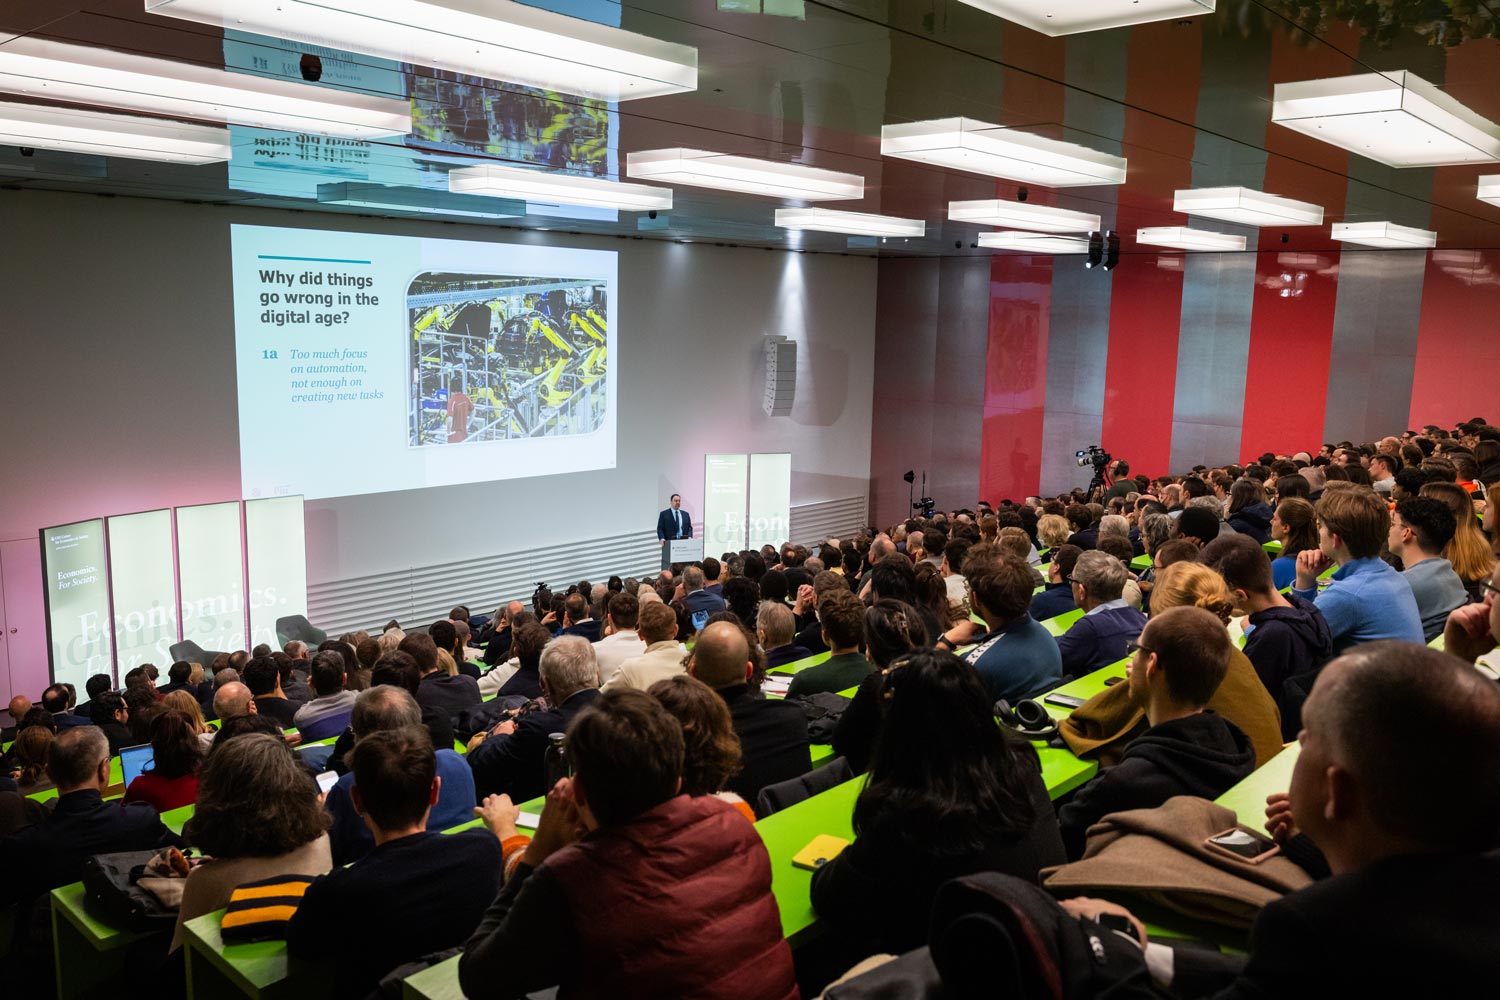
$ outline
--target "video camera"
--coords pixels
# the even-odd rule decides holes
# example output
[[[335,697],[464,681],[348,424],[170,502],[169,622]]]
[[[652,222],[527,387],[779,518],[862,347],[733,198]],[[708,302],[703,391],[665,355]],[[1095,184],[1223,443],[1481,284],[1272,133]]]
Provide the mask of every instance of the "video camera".
[[[1098,445],[1091,445],[1085,450],[1076,451],[1077,465],[1082,468],[1093,467],[1101,471],[1108,466],[1112,460],[1112,456]]]

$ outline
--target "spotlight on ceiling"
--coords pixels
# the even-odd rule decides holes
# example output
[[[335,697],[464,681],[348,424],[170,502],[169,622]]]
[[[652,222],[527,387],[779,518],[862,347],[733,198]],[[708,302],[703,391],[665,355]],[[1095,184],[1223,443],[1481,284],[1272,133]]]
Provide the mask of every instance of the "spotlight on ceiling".
[[[1103,234],[1098,231],[1089,232],[1087,258],[1085,265],[1088,270],[1101,265],[1103,260],[1104,246]]]

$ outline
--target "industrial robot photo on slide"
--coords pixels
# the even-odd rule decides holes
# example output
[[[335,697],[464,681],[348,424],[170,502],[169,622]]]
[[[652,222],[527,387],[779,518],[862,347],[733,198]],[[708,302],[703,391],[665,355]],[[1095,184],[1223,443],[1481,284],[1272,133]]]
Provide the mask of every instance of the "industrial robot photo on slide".
[[[416,447],[588,434],[602,426],[607,408],[607,284],[600,279],[445,273],[423,273],[412,280],[406,298],[411,359],[408,445]]]

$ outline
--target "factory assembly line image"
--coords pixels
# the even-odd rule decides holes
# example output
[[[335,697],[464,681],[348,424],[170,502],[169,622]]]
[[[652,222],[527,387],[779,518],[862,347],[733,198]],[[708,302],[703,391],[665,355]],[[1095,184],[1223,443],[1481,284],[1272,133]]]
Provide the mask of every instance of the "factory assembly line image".
[[[607,285],[602,279],[444,273],[424,273],[412,280],[406,298],[411,353],[409,445],[414,447],[586,434],[599,429],[607,408],[608,324]]]

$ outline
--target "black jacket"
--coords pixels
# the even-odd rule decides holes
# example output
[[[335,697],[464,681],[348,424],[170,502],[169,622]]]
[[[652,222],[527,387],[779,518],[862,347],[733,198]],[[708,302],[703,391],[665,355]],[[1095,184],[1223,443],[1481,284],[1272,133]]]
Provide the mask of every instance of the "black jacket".
[[[441,670],[424,676],[419,685],[416,698],[420,705],[432,708],[452,718],[456,718],[461,712],[478,707],[483,702],[476,680],[463,674],[449,675]]]
[[[110,756],[118,756],[120,749],[134,745],[134,741],[129,729],[126,725],[112,718],[100,724],[100,729],[107,736]]]
[[[1069,858],[1080,858],[1086,844],[1086,830],[1105,816],[1127,810],[1158,807],[1174,796],[1191,795],[1213,800],[1251,773],[1257,764],[1252,741],[1236,725],[1208,710],[1151,727],[1129,743],[1118,764],[1088,782],[1058,814]]]
[[[574,693],[559,707],[533,710],[522,715],[517,722],[515,732],[508,735],[490,736],[466,755],[474,774],[477,801],[481,802],[490,794],[509,794],[513,802],[520,803],[545,794],[545,758],[551,733],[565,732],[575,716],[600,696],[598,690],[590,688]]]
[[[728,788],[753,804],[763,786],[798,777],[812,768],[805,712],[798,706],[784,701],[752,697],[747,685],[741,684],[722,689],[718,692],[730,708],[734,730],[740,741],[742,754],[742,770],[730,782]]]
[[[1242,508],[1229,516],[1226,521],[1239,533],[1245,534],[1262,544],[1270,540],[1270,523],[1273,513],[1272,508],[1265,503],[1255,503]]]
[[[855,775],[866,773],[868,769],[883,718],[883,713],[879,693],[885,677],[880,671],[873,671],[863,680],[837,723],[831,744],[835,755],[845,757]]]
[[[1251,930],[1248,961],[1196,949],[1176,951],[1173,992],[1181,996],[1204,996],[1220,988],[1215,1000],[1325,1000],[1332,997],[1462,997],[1483,995],[1500,976],[1500,911],[1492,903],[1500,892],[1500,854],[1423,855],[1389,858],[1357,871],[1334,876],[1272,902],[1260,913]]]
[[[1330,660],[1334,652],[1331,632],[1324,617],[1315,604],[1289,592],[1285,598],[1294,606],[1287,608],[1275,607],[1249,616],[1250,630],[1243,648],[1267,690],[1281,707],[1286,678],[1317,670]]]

